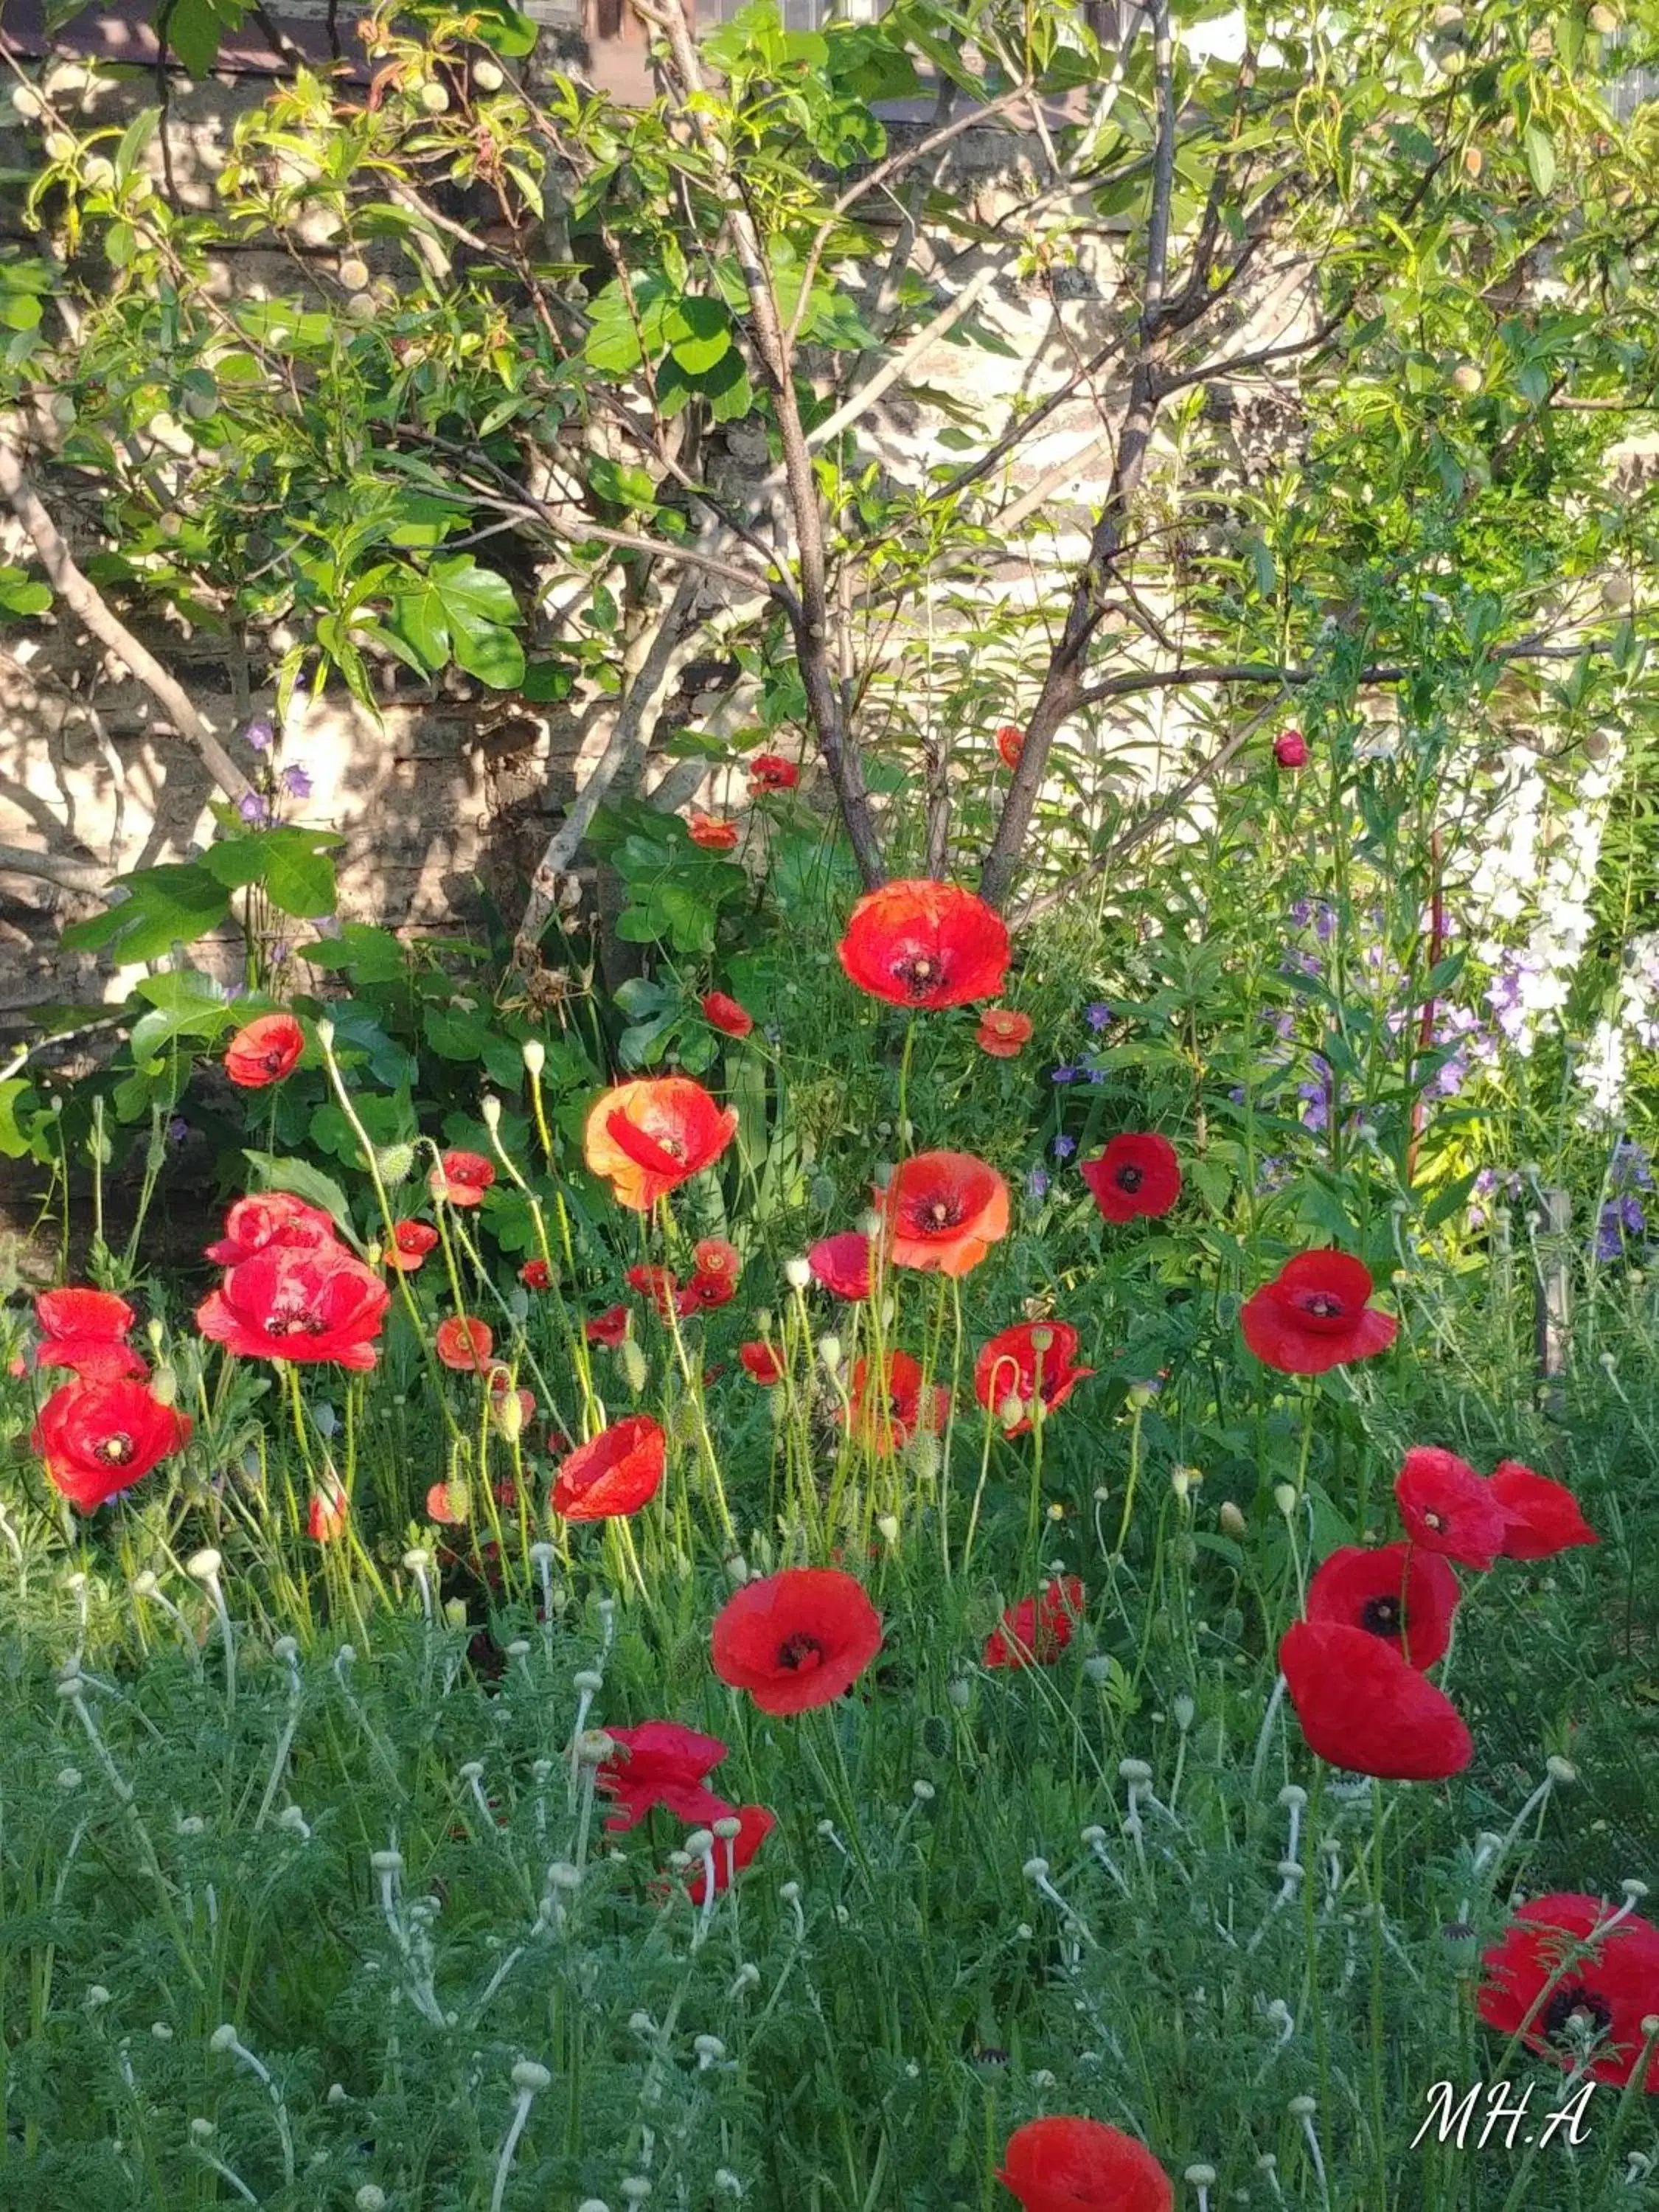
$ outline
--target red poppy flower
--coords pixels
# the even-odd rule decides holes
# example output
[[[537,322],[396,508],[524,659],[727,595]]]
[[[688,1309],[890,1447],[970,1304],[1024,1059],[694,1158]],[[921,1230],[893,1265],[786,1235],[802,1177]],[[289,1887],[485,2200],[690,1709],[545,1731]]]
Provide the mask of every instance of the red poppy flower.
[[[721,1273],[707,1273],[698,1271],[679,1295],[676,1309],[683,1314],[701,1310],[719,1307],[731,1302],[736,1296],[736,1285],[731,1275]]]
[[[1370,1271],[1358,1260],[1334,1250],[1304,1252],[1288,1261],[1277,1278],[1257,1291],[1243,1305],[1239,1320],[1246,1344],[1256,1358],[1284,1373],[1312,1374],[1382,1352],[1394,1341],[1398,1325],[1395,1318],[1366,1304],[1374,1286]]]
[[[897,1167],[885,1191],[877,1195],[890,1237],[890,1255],[896,1265],[958,1277],[970,1271],[1009,1229],[1009,1202],[1006,1182],[988,1164],[971,1155],[942,1151],[914,1155]]]
[[[728,1600],[714,1623],[710,1656],[715,1674],[727,1685],[747,1691],[763,1711],[776,1715],[792,1714],[830,1703],[844,1693],[875,1656],[882,1644],[881,1618],[862,1588],[850,1575],[836,1569],[792,1568],[747,1583]]]
[[[1012,771],[1019,768],[1025,740],[1024,732],[1018,725],[1007,724],[999,727],[995,734],[996,749],[1003,763]]]
[[[1069,2115],[1042,2118],[1022,2125],[1010,2136],[997,2177],[1028,2212],[1171,2212],[1175,2197],[1170,2179],[1148,2150],[1134,2138],[1103,2123]]]
[[[795,788],[799,782],[799,769],[798,764],[783,757],[774,754],[761,754],[750,763],[750,786],[751,793],[757,795],[767,791],[785,791]]]
[[[1120,1224],[1139,1216],[1155,1218],[1166,1214],[1176,1202],[1182,1184],[1176,1149],[1167,1139],[1152,1132],[1115,1136],[1099,1158],[1080,1164],[1079,1172],[1104,1218]]]
[[[1473,1758],[1474,1740],[1449,1698],[1399,1654],[1384,1638],[1328,1620],[1295,1623],[1281,1642],[1278,1660],[1310,1749],[1331,1765],[1388,1779],[1437,1781],[1462,1772]]]
[[[696,1273],[705,1275],[725,1275],[735,1282],[741,1271],[741,1257],[736,1248],[725,1239],[715,1237],[699,1239],[694,1248],[694,1259]]]
[[[336,1482],[312,1493],[309,1500],[307,1516],[307,1535],[319,1544],[337,1540],[344,1532],[349,1510],[349,1501],[343,1488]]]
[[[701,1000],[701,1008],[706,1020],[716,1029],[735,1038],[741,1038],[749,1035],[755,1026],[753,1017],[734,999],[721,992],[710,992]]]
[[[116,1294],[86,1287],[70,1286],[42,1292],[35,1300],[35,1314],[44,1336],[33,1356],[35,1369],[64,1368],[86,1381],[104,1382],[148,1377],[148,1363],[124,1340],[135,1318],[132,1308]]]
[[[734,1874],[746,1867],[753,1859],[765,1838],[776,1826],[776,1818],[769,1809],[758,1805],[732,1806],[715,1799],[716,1809],[706,1825],[716,1818],[736,1817],[739,1822],[738,1833],[728,1842],[717,1837],[713,1846],[714,1886],[716,1895],[726,1892]],[[688,1893],[693,1905],[702,1905],[705,1899],[706,1873],[701,1863],[685,1875]]]
[[[1298,731],[1292,728],[1281,732],[1274,740],[1273,750],[1277,765],[1285,769],[1298,769],[1305,765],[1309,758],[1309,749],[1305,740]]]
[[[602,1314],[586,1322],[584,1333],[587,1342],[612,1349],[621,1344],[627,1334],[629,1317],[628,1308],[617,1304]]]
[[[183,1449],[191,1433],[191,1419],[157,1400],[141,1382],[128,1379],[94,1381],[82,1379],[64,1384],[46,1400],[31,1437],[32,1448],[42,1457],[50,1480],[77,1510],[86,1515],[141,1479],[164,1458]]]
[[[386,1265],[399,1273],[415,1272],[420,1268],[427,1256],[439,1243],[438,1231],[429,1224],[417,1220],[408,1219],[393,1224],[391,1243],[383,1255]]]
[[[1587,2071],[1598,2081],[1621,2087],[1630,2084],[1646,2040],[1641,2022],[1659,2014],[1659,1929],[1637,1914],[1627,1916],[1571,1965],[1565,1965],[1612,1911],[1595,1898],[1581,1893],[1551,1893],[1521,1905],[1499,1943],[1482,1956],[1487,1976],[1476,2001],[1480,2016],[1489,2027],[1511,2037],[1531,2018],[1523,2038],[1528,2049],[1575,2069],[1589,2037],[1599,2039]],[[1659,2051],[1650,2061],[1640,2086],[1648,2094],[1659,2093]]]
[[[1030,1017],[1005,1007],[992,1007],[981,1012],[974,1042],[990,1056],[1006,1059],[1016,1058],[1034,1032]]]
[[[1409,1538],[1425,1552],[1443,1555],[1473,1569],[1485,1571],[1503,1550],[1510,1517],[1487,1481],[1449,1450],[1424,1446],[1407,1451],[1395,1485],[1395,1496]]]
[[[1077,1330],[1066,1323],[1052,1322],[1012,1325],[996,1334],[980,1352],[975,1367],[975,1393],[981,1406],[998,1413],[1010,1396],[1018,1399],[1024,1411],[1003,1433],[1010,1437],[1024,1433],[1033,1425],[1030,1409],[1040,1389],[1045,1415],[1064,1403],[1077,1384],[1096,1371],[1073,1364],[1079,1340]]]
[[[734,1107],[722,1110],[702,1086],[687,1077],[630,1080],[604,1093],[590,1110],[584,1132],[584,1157],[591,1172],[611,1182],[617,1203],[641,1212],[714,1163],[726,1149],[736,1130],[738,1116]]]
[[[481,1319],[465,1316],[448,1316],[437,1326],[433,1345],[440,1363],[453,1370],[482,1372],[494,1347],[492,1332]]]
[[[39,1293],[34,1303],[37,1323],[47,1339],[119,1339],[129,1334],[137,1316],[130,1304],[115,1293],[83,1286],[65,1286]]]
[[[1070,1642],[1086,1596],[1082,1581],[1074,1576],[1048,1582],[1036,1598],[1028,1597],[1004,1611],[1000,1626],[987,1638],[981,1659],[988,1668],[1019,1668],[1054,1663]]]
[[[891,882],[862,897],[854,906],[837,950],[843,969],[854,984],[874,997],[913,1009],[947,1007],[999,994],[1012,957],[1008,931],[1000,915],[975,896],[960,888],[924,878]]]
[[[1410,1544],[1396,1543],[1379,1547],[1344,1547],[1330,1554],[1316,1572],[1308,1590],[1306,1612],[1310,1620],[1337,1622],[1382,1638],[1420,1672],[1436,1664],[1449,1647],[1452,1620],[1460,1595],[1456,1577],[1444,1559]]]
[[[264,1088],[285,1078],[301,1060],[306,1041],[300,1023],[289,1013],[276,1013],[258,1018],[240,1029],[231,1040],[224,1056],[225,1072],[232,1082],[243,1088]]]
[[[468,1517],[469,1499],[465,1484],[440,1481],[430,1486],[427,1493],[426,1508],[428,1517],[441,1525],[456,1526],[465,1524]]]
[[[1564,1486],[1540,1474],[1520,1462],[1504,1460],[1495,1468],[1488,1484],[1492,1496],[1510,1516],[1500,1555],[1522,1560],[1552,1557],[1567,1548],[1599,1543],[1599,1535],[1587,1522],[1572,1492]]]
[[[619,1748],[596,1770],[596,1784],[619,1808],[604,1824],[608,1832],[632,1829],[659,1804],[688,1824],[707,1825],[726,1810],[723,1802],[704,1786],[708,1774],[728,1754],[726,1743],[671,1721],[651,1721],[631,1727],[607,1727],[605,1733]]]
[[[268,1249],[318,1247],[338,1243],[337,1226],[330,1215],[288,1192],[275,1191],[241,1198],[230,1206],[225,1218],[223,1237],[205,1249],[205,1257],[221,1266],[235,1267]]]
[[[639,1265],[628,1269],[625,1279],[629,1286],[650,1303],[661,1319],[666,1322],[678,1308],[678,1284],[677,1275],[671,1270],[656,1265]]]
[[[837,1297],[850,1302],[862,1302],[871,1295],[872,1241],[859,1231],[844,1231],[823,1239],[813,1245],[806,1255],[812,1277]]]
[[[461,1209],[477,1206],[496,1178],[494,1165],[483,1157],[463,1149],[445,1152],[428,1177],[428,1187],[434,1197]]]
[[[196,1310],[200,1333],[238,1355],[304,1363],[333,1362],[349,1369],[366,1370],[376,1364],[375,1346],[392,1295],[384,1281],[340,1247],[270,1249],[228,1270],[223,1283]]]
[[[786,1370],[785,1364],[781,1354],[774,1346],[761,1341],[749,1341],[739,1346],[738,1359],[743,1368],[758,1383],[770,1388],[782,1381]]]
[[[699,811],[693,811],[689,823],[689,833],[693,842],[702,848],[713,851],[729,851],[738,845],[739,834],[738,824]]]
[[[949,1391],[944,1385],[924,1386],[923,1370],[909,1353],[894,1349],[885,1355],[884,1389],[878,1389],[875,1379],[878,1371],[872,1359],[860,1358],[854,1363],[850,1379],[848,1407],[842,1418],[851,1431],[878,1455],[884,1456],[901,1448],[919,1427],[938,1435],[945,1425],[949,1407]]]
[[[550,1501],[554,1510],[569,1521],[583,1521],[623,1516],[640,1510],[657,1492],[665,1470],[666,1436],[656,1420],[648,1415],[634,1415],[615,1424],[561,1460]]]

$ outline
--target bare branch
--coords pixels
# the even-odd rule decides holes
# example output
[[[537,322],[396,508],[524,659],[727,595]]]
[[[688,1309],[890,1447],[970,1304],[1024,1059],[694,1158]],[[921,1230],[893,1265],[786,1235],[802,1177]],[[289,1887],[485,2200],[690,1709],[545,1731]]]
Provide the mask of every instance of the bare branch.
[[[97,895],[106,891],[112,880],[108,871],[94,862],[0,843],[0,873],[15,873],[38,878],[71,892]]]
[[[59,599],[108,647],[117,653],[161,708],[176,732],[197,753],[219,787],[233,799],[240,799],[252,787],[179,683],[118,617],[75,562],[45,505],[24,474],[19,452],[5,432],[0,432],[0,491],[24,526]]]
[[[810,449],[824,444],[857,420],[904,375],[920,356],[968,313],[1000,272],[995,264],[988,264],[967,281],[959,294],[909,339],[901,350],[890,357],[869,380],[854,390],[839,409],[808,433],[806,441]]]

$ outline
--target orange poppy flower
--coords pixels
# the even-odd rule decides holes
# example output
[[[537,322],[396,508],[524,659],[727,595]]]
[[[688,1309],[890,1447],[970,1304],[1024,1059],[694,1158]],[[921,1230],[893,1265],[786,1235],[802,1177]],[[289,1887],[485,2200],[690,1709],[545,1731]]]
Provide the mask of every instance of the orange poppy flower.
[[[257,1018],[240,1029],[232,1038],[224,1055],[225,1070],[231,1081],[244,1089],[264,1088],[284,1079],[300,1061],[306,1041],[300,1024],[290,1013],[280,1012]]]
[[[483,1194],[495,1182],[495,1170],[489,1159],[468,1151],[457,1149],[446,1152],[428,1177],[428,1187],[434,1198],[446,1200],[453,1206],[465,1208],[481,1205]]]
[[[698,811],[692,814],[689,825],[689,833],[693,842],[704,849],[714,851],[726,851],[734,848],[738,842],[739,832],[737,823],[722,821],[704,812]]]
[[[696,1273],[707,1276],[721,1276],[735,1281],[741,1269],[740,1255],[730,1242],[719,1238],[703,1238],[697,1243],[693,1250]]]
[[[487,1324],[474,1317],[459,1316],[448,1317],[440,1323],[434,1334],[434,1349],[441,1364],[457,1371],[483,1371],[493,1349],[493,1336]]]
[[[722,1110],[702,1086],[687,1077],[629,1080],[603,1093],[589,1112],[584,1133],[584,1157],[590,1171],[611,1182],[614,1197],[623,1206],[641,1212],[711,1164],[726,1149],[737,1128],[738,1115],[734,1107]]]
[[[1033,1023],[1030,1016],[1003,1007],[991,1007],[981,1012],[975,1042],[989,1055],[1007,1060],[1017,1056],[1033,1033]]]
[[[993,1168],[973,1155],[942,1151],[915,1155],[899,1165],[885,1191],[876,1194],[890,1239],[889,1255],[893,1264],[957,1277],[969,1272],[1007,1232],[1010,1217],[1007,1183]]]
[[[1000,916],[975,894],[929,878],[893,881],[859,900],[836,950],[844,969],[855,985],[877,998],[913,1009],[950,1007],[995,995],[1001,990],[1011,956],[1009,933]]]
[[[995,738],[996,748],[1001,761],[1011,771],[1018,769],[1024,750],[1024,733],[1017,725],[1008,724],[998,728]]]

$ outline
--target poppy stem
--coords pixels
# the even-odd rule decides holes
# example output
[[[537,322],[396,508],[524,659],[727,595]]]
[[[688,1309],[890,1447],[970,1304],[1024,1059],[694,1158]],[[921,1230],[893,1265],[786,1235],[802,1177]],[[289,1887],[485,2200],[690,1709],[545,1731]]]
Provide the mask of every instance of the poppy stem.
[[[911,1148],[911,1132],[908,1115],[908,1081],[916,1030],[916,1017],[913,1012],[908,1018],[899,1071],[896,1135],[900,1159],[906,1157]]]
[[[1141,1455],[1141,1428],[1144,1408],[1137,1402],[1133,1402],[1136,1394],[1132,1394],[1132,1421],[1129,1468],[1123,1509],[1115,1549],[1116,1555],[1121,1557],[1128,1532],[1139,1475]]]

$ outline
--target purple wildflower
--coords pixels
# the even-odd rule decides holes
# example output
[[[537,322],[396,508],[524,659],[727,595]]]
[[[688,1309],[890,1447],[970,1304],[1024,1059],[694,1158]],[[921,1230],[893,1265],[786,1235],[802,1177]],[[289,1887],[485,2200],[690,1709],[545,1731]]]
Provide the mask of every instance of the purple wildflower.
[[[1063,1161],[1070,1158],[1076,1151],[1075,1141],[1066,1135],[1061,1133],[1054,1139],[1051,1147],[1052,1152],[1056,1159]]]
[[[1040,1202],[1047,1194],[1049,1185],[1049,1176],[1042,1167],[1037,1166],[1030,1170],[1026,1179],[1027,1196],[1034,1202]]]
[[[274,725],[269,717],[261,715],[250,721],[244,732],[246,741],[255,752],[264,753],[269,751],[275,742],[276,733]]]
[[[1644,1146],[1632,1139],[1621,1138],[1615,1146],[1608,1170],[1609,1188],[1615,1191],[1632,1189],[1653,1189],[1654,1182],[1650,1158]]]
[[[257,792],[249,791],[239,800],[237,811],[243,821],[250,826],[257,828],[267,826],[271,819],[271,811],[268,800]]]
[[[1051,1069],[1051,1081],[1056,1084],[1069,1084],[1078,1080],[1081,1072],[1079,1067],[1070,1065],[1060,1065]]]
[[[301,801],[311,795],[313,787],[311,777],[303,766],[296,764],[283,769],[280,778],[281,787],[285,795]]]
[[[1113,1012],[1109,1005],[1103,1002],[1093,1002],[1085,1008],[1085,1019],[1091,1030],[1098,1033],[1109,1027],[1114,1019]]]
[[[190,1125],[183,1117],[174,1115],[168,1121],[166,1133],[168,1141],[176,1146],[181,1146],[190,1134]]]

